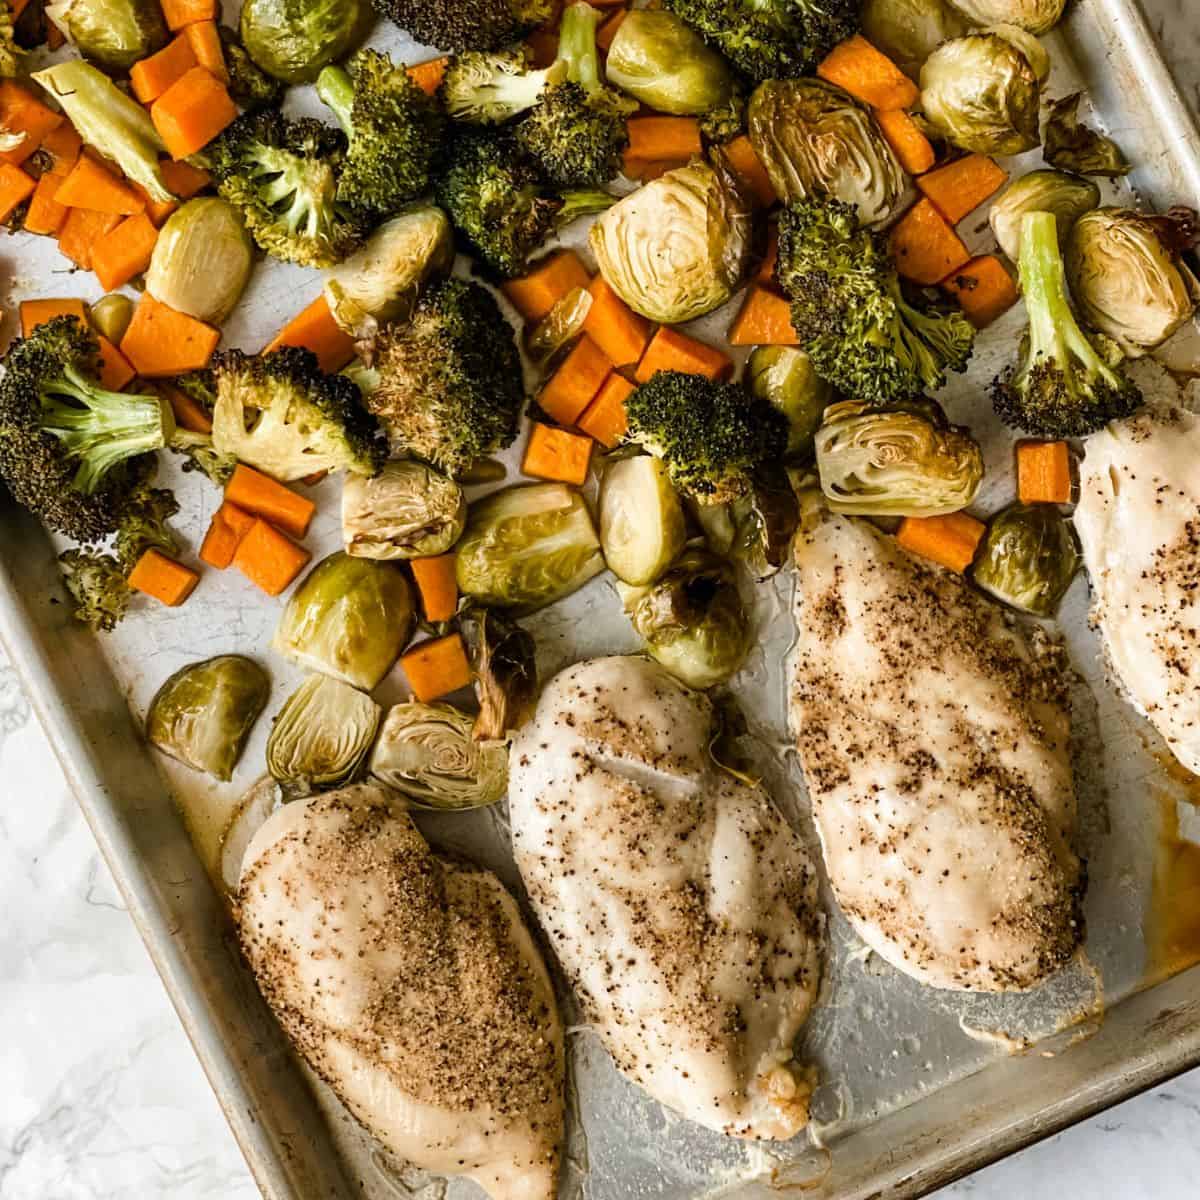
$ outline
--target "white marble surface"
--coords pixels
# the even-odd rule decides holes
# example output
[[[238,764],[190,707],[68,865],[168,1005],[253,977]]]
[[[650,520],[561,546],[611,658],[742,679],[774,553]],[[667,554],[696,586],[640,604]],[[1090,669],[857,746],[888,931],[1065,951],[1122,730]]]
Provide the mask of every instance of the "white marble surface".
[[[0,1021],[0,1200],[252,1200],[258,1194],[164,992],[10,668],[0,659]],[[938,1193],[939,1200],[1076,1200],[1192,1200],[1200,1184],[1200,1075],[1198,1070]],[[1195,0],[1144,0],[1186,96],[1200,112],[1200,29]]]

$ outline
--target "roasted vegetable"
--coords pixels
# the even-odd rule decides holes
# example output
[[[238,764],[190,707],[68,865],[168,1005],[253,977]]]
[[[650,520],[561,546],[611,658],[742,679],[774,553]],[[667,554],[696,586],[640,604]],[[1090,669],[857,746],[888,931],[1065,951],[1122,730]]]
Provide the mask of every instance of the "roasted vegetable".
[[[493,125],[508,121],[531,109],[549,87],[565,81],[568,69],[565,61],[557,59],[548,66],[539,69],[533,65],[532,54],[526,45],[495,52],[472,52],[456,55],[447,63],[437,95],[444,109],[453,120],[470,124]]]
[[[0,13],[0,78],[14,78],[20,74],[25,50],[15,41],[14,17],[11,9],[6,5]],[[5,149],[13,149],[24,138],[23,134],[5,134],[7,138],[15,137],[19,139],[15,144],[6,146]]]
[[[76,549],[70,549],[59,556],[63,580],[72,600],[72,616],[78,621],[89,626],[95,632],[109,632],[125,617],[132,594],[127,579],[127,571],[115,556]]]
[[[374,0],[376,8],[420,43],[456,52],[467,50],[494,50],[518,41],[528,32],[547,21],[558,10],[553,0],[436,0]]]
[[[950,0],[954,7],[977,26],[1012,25],[1039,36],[1049,32],[1060,21],[1065,5],[1065,0]]]
[[[793,461],[811,456],[815,432],[820,426],[823,413],[832,399],[832,388],[816,372],[807,354],[798,348],[786,346],[760,346],[753,350],[747,363],[744,379],[752,395],[765,401],[783,415],[788,424],[787,457]]]
[[[467,527],[455,550],[459,591],[482,604],[530,612],[571,594],[605,568],[593,520],[580,493],[560,483],[545,483],[508,487],[492,493],[470,506]]]
[[[642,586],[655,582],[683,549],[686,538],[685,520],[680,500],[670,481],[667,466],[651,454],[616,459],[605,468],[600,496],[599,517],[600,540],[607,566],[626,584]]]
[[[45,14],[85,58],[115,74],[123,74],[139,60],[149,56],[166,44],[168,34],[162,11],[156,0],[56,0],[45,6]]]
[[[243,0],[240,22],[241,42],[253,61],[272,77],[291,84],[314,81],[323,66],[341,59],[363,39],[370,24],[372,13],[367,0]]]
[[[961,36],[968,31],[969,24],[948,0],[865,0],[861,14],[862,33],[870,43],[889,57],[906,74],[916,80],[927,57],[943,42]]]
[[[537,698],[536,646],[531,635],[505,614],[481,606],[465,613],[463,628],[468,641],[480,710],[474,724],[473,737],[485,741],[504,738],[522,726],[531,714]]]
[[[132,318],[134,310],[133,300],[121,293],[110,293],[89,307],[89,318],[92,325],[97,331],[115,345],[119,344],[125,333]]]
[[[524,341],[526,351],[533,365],[541,372],[545,372],[552,362],[569,344],[573,343],[581,332],[593,303],[592,293],[586,288],[581,286],[573,288],[557,302],[546,316],[534,326],[526,326]]]
[[[434,556],[447,552],[461,536],[468,510],[463,490],[456,483],[423,463],[410,460],[391,461],[374,478],[348,477],[343,485],[342,504],[343,540],[350,556],[384,560]]]
[[[169,677],[152,699],[146,721],[146,737],[154,746],[185,765],[210,774],[223,781],[229,781],[251,731],[268,700],[270,689],[269,678],[258,664],[240,655],[223,655],[186,666]]]
[[[1055,506],[1046,504],[1018,504],[1001,511],[989,521],[987,531],[971,570],[974,581],[988,593],[1020,610],[1042,617],[1053,617],[1080,564],[1080,556],[1070,526]]]
[[[1076,92],[1052,103],[1045,126],[1043,154],[1046,162],[1055,168],[1080,174],[1108,177],[1120,177],[1128,174],[1132,167],[1116,142],[1078,121],[1078,108],[1083,93]]]
[[[1004,253],[1015,262],[1019,259],[1021,225],[1024,214],[1031,211],[1044,211],[1053,213],[1057,219],[1059,242],[1064,245],[1072,227],[1081,216],[1099,205],[1100,195],[1099,188],[1089,180],[1065,172],[1050,170],[1036,170],[1017,179],[992,203],[988,218],[992,231]]]
[[[258,67],[243,46],[237,33],[223,25],[218,28],[226,70],[229,77],[227,88],[232,98],[244,108],[250,111],[257,111],[277,104],[284,91],[284,84]]]

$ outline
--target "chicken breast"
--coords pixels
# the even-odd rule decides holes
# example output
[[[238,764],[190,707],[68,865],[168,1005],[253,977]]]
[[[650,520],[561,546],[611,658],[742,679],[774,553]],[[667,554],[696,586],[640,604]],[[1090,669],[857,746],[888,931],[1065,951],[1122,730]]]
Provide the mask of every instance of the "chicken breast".
[[[812,1006],[819,980],[819,935],[814,868],[802,844],[761,789],[744,786],[715,766],[709,753],[715,719],[709,699],[686,688],[658,665],[640,658],[615,657],[578,664],[554,677],[512,749],[509,802],[515,856],[534,907],[590,1020],[621,1071],[667,1107],[709,1128],[742,1137],[787,1139],[805,1126],[812,1081],[793,1056],[794,1040]]]
[[[1149,719],[1185,769],[1200,774],[1200,475],[1200,418],[1184,409],[1151,407],[1088,438],[1080,475],[1080,500],[1074,517],[1094,595],[1093,619],[1102,634],[1112,666],[1133,706]]]
[[[497,1200],[553,1200],[556,1190],[563,1125],[563,1035],[548,974],[514,901],[493,874],[471,865],[435,857],[392,793],[377,785],[362,785],[283,806],[260,829],[247,848],[238,896],[241,942],[261,989],[298,1051],[369,1131],[398,1156],[432,1172],[471,1177]]]
[[[1080,863],[1069,845],[1076,816],[1069,748],[1069,719],[1062,656],[1041,633],[1030,643],[1005,621],[1002,611],[956,575],[912,558],[869,523],[829,514],[795,541],[798,583],[791,716],[828,873],[836,899],[863,940],[887,961],[926,984],[943,989],[1002,991],[1029,989],[1069,961],[1082,935]]]

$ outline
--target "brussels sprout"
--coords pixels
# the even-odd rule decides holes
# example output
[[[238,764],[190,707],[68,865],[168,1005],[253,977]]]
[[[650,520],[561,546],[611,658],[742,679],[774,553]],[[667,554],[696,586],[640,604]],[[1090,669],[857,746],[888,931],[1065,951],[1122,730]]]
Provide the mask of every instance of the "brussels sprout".
[[[1196,212],[1185,208],[1173,209],[1161,217],[1116,207],[1104,207],[1085,214],[1075,224],[1067,240],[1065,261],[1070,291],[1085,321],[1093,328],[1116,342],[1127,355],[1136,357],[1160,345],[1192,316],[1200,299],[1200,282],[1179,256],[1195,240]]]
[[[832,398],[832,387],[816,374],[806,353],[794,346],[758,346],[751,354],[746,367],[745,380],[752,394],[767,401],[787,419],[789,427],[787,455],[790,460],[810,457],[815,434],[821,423],[822,415]]]
[[[134,306],[130,298],[120,293],[109,293],[90,306],[89,314],[91,323],[98,332],[115,345],[122,340],[132,319]]]
[[[467,513],[466,497],[457,483],[425,464],[408,460],[389,462],[377,476],[369,477],[348,475],[343,484],[342,503],[343,536],[347,552],[353,556],[372,559],[403,559],[441,555],[450,549],[462,533]]]
[[[652,456],[644,455],[615,460],[605,469],[600,496],[600,539],[606,563],[621,580],[629,585],[642,586],[654,582],[683,549],[686,533],[682,506],[662,461]]]
[[[236,208],[217,197],[199,197],[185,202],[163,225],[156,240],[146,278],[146,289],[151,296],[172,308],[213,325],[221,325],[236,307],[248,280],[253,263],[253,243]]]
[[[462,627],[470,647],[477,696],[481,707],[475,722],[473,736],[482,741],[501,739],[522,726],[532,712],[537,694],[536,647],[532,636],[514,621],[500,613],[479,607],[463,618]]]
[[[526,327],[525,341],[527,353],[535,366],[540,370],[545,370],[557,356],[581,331],[594,300],[590,291],[583,287],[575,287],[560,299],[546,316],[532,328]]]
[[[653,110],[678,115],[699,115],[731,104],[738,90],[737,80],[725,59],[707,45],[693,29],[673,13],[660,10],[640,9],[627,14],[610,46],[605,63],[607,81]]]
[[[266,765],[272,777],[282,785],[286,796],[293,797],[351,782],[358,774],[374,740],[382,710],[368,695],[326,674],[311,674],[288,699],[276,717],[266,747]]]
[[[971,569],[974,580],[979,587],[1013,607],[1043,617],[1053,616],[1079,567],[1080,559],[1073,532],[1056,507],[1050,505],[1017,503],[991,518],[979,553]]]
[[[723,305],[743,282],[750,264],[752,211],[731,173],[722,166],[715,168],[698,161],[668,172],[625,197],[600,217],[590,230],[589,241],[601,273],[613,290],[635,311],[662,324],[677,324],[703,315]]]
[[[757,579],[763,580],[777,573],[786,562],[792,539],[799,525],[799,505],[785,470],[781,467],[759,471],[748,494],[730,505],[734,532],[731,550],[734,557],[744,562]]]
[[[45,7],[45,14],[82,56],[113,74],[125,74],[137,61],[154,53],[167,43],[168,32],[159,3],[155,0],[57,0]]]
[[[184,667],[166,680],[151,702],[146,721],[146,735],[151,744],[178,761],[228,782],[251,730],[268,700],[270,685],[266,673],[254,662],[239,655],[223,655]]]
[[[1082,94],[1077,92],[1051,104],[1045,130],[1044,158],[1054,168],[1105,177],[1119,177],[1128,174],[1132,167],[1119,147],[1114,141],[1078,121],[1078,108]]]
[[[932,516],[949,514],[966,507],[974,499],[983,475],[983,457],[979,446],[965,429],[948,426],[916,405],[882,409],[855,402],[840,402],[828,408],[814,442],[821,488],[831,511],[856,515]]]
[[[815,77],[761,82],[751,97],[748,118],[749,138],[778,195],[785,204],[813,197],[829,197],[856,206],[862,224],[876,227],[894,216],[905,193],[908,178],[870,112],[842,89]]]
[[[466,529],[458,544],[456,556],[457,581],[460,592],[486,605],[531,612],[572,593],[604,569],[604,560],[591,516],[580,492],[559,483],[508,486],[471,505]]]
[[[1040,36],[1050,31],[1061,19],[1066,0],[949,0],[954,8],[975,25],[986,26],[1005,24],[1018,27],[1031,34]]]
[[[930,56],[920,72],[921,102],[925,116],[937,132],[964,150],[991,155],[1016,155],[1039,145],[1040,68],[1044,59],[1015,35],[1021,33],[1007,28],[980,32],[946,42]],[[1023,41],[1037,43],[1026,36]]]
[[[464,810],[486,806],[500,800],[508,788],[508,747],[505,740],[476,741],[472,734],[473,718],[450,705],[412,702],[390,708],[369,759],[369,774],[407,796],[418,807],[440,810]]]
[[[330,311],[341,330],[359,340],[372,338],[382,323],[406,320],[421,288],[431,279],[448,274],[454,259],[453,231],[446,215],[435,206],[418,206],[379,225],[360,249],[325,274],[324,294]]]
[[[866,0],[861,13],[862,32],[866,39],[893,60],[901,70],[915,80],[928,56],[943,42],[966,34],[970,26],[947,0]]]
[[[736,575],[731,565],[703,550],[687,550],[654,586],[639,589],[618,585],[634,629],[646,644],[647,652],[666,669],[690,687],[705,689],[727,681],[741,665],[749,648],[748,621],[736,585]]]
[[[1044,169],[1031,172],[1014,181],[994,202],[989,213],[989,221],[992,231],[1004,253],[1014,262],[1019,260],[1021,222],[1025,213],[1035,211],[1051,212],[1056,216],[1060,245],[1064,245],[1074,223],[1085,213],[1097,207],[1100,200],[1099,188],[1089,180],[1064,172]]]
[[[255,64],[270,75],[287,83],[313,82],[323,67],[343,58],[363,39],[373,19],[373,12],[365,0],[244,0],[241,12],[240,30],[242,43]]]
[[[288,600],[271,645],[278,652],[305,667],[325,673],[345,683],[368,690],[376,686],[392,666],[414,631],[415,615],[409,583],[397,566],[336,552],[318,563]]]

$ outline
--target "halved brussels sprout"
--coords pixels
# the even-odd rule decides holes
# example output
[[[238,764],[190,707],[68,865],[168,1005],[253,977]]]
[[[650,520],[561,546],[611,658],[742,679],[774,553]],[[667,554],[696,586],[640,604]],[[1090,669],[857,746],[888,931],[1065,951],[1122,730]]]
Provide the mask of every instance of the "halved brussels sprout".
[[[754,348],[748,361],[744,378],[752,394],[768,402],[787,419],[789,428],[787,452],[788,459],[800,459],[811,455],[813,439],[833,394],[831,386],[817,375],[807,354],[797,347],[769,345]]]
[[[371,754],[368,769],[371,775],[410,798],[417,807],[441,810],[463,810],[486,806],[501,799],[508,787],[508,748],[506,740],[476,741],[472,733],[474,718],[446,703],[428,704],[413,702],[394,706],[388,711]]]
[[[763,580],[777,573],[787,560],[791,542],[799,523],[799,504],[783,466],[763,469],[756,475],[750,492],[730,505],[734,531],[731,551],[735,558],[744,562],[757,579]]]
[[[821,487],[831,511],[854,515],[937,516],[961,510],[973,501],[983,476],[983,457],[979,446],[965,429],[949,426],[922,411],[922,405],[880,409],[856,402],[840,402],[829,407],[815,439],[816,458]]]
[[[442,555],[454,545],[464,529],[468,506],[461,486],[425,464],[410,459],[389,462],[373,477],[347,475],[343,483],[342,504],[343,540],[350,556],[384,560]]]
[[[379,225],[359,250],[325,273],[324,295],[334,320],[345,333],[361,341],[373,337],[382,323],[407,320],[421,288],[430,280],[447,274],[454,262],[453,231],[448,219],[440,209],[426,204],[401,214]]]
[[[647,652],[667,670],[692,688],[705,689],[726,681],[741,667],[749,647],[749,630],[747,617],[737,588],[735,571],[730,564],[703,550],[687,550],[656,584],[643,589],[617,585],[634,629],[645,642]]]
[[[120,293],[109,293],[90,306],[89,313],[90,322],[95,329],[116,346],[122,340],[132,319],[134,308],[132,300],[127,296]]]
[[[776,193],[785,204],[812,197],[830,197],[855,206],[863,225],[876,226],[887,222],[896,212],[907,187],[907,176],[869,110],[840,88],[815,77],[761,82],[751,97],[748,115],[749,136],[758,157],[769,176]]]
[[[1081,216],[1099,205],[1100,191],[1094,183],[1079,176],[1057,170],[1039,169],[1016,179],[994,202],[989,212],[989,221],[992,231],[1004,253],[1014,262],[1019,261],[1021,223],[1025,213],[1036,211],[1051,212],[1056,216],[1060,245],[1064,245],[1071,228]]]
[[[615,292],[636,312],[664,324],[677,324],[703,315],[723,305],[743,283],[751,261],[752,209],[731,173],[722,166],[714,167],[695,161],[647,183],[605,212],[591,228],[588,239],[602,276]]]
[[[1159,216],[1117,207],[1105,207],[1086,213],[1076,223],[1067,239],[1065,262],[1071,294],[1088,325],[1116,342],[1127,355],[1136,357],[1161,344],[1193,316],[1200,298],[1200,283],[1179,255],[1194,242],[1197,227],[1195,211],[1179,207]]]
[[[1057,508],[1051,505],[1017,503],[992,518],[971,572],[978,586],[1009,605],[1038,616],[1049,617],[1056,611],[1080,564],[1080,556],[1070,527]]]
[[[253,726],[265,706],[271,689],[265,671],[253,661],[238,655],[223,655],[183,667],[167,679],[151,702],[146,721],[146,736],[153,745],[178,761],[228,782]]]
[[[478,741],[501,739],[522,726],[531,714],[537,695],[536,647],[532,636],[513,620],[493,610],[478,607],[463,618],[462,627],[470,648],[476,693],[481,707],[475,722],[473,735]]]
[[[1012,25],[1039,36],[1049,32],[1061,18],[1067,0],[949,0],[954,8],[975,25],[990,26],[1001,24]]]
[[[323,67],[342,59],[362,40],[369,28],[374,14],[365,0],[244,0],[241,12],[240,29],[243,46],[255,64],[270,75],[287,83],[313,82]]]
[[[186,202],[166,220],[159,233],[146,274],[146,290],[156,299],[170,307],[212,325],[221,325],[235,308],[246,285],[253,263],[254,245],[237,209],[218,197],[198,197]]]
[[[594,524],[582,496],[575,489],[556,483],[508,486],[470,505],[467,526],[456,550],[456,568],[459,591],[483,604],[530,612],[571,594],[604,569],[604,562]]]
[[[662,461],[652,456],[641,455],[615,460],[605,470],[600,493],[600,540],[607,566],[625,583],[639,587],[654,582],[685,547],[686,532],[682,505]]]
[[[276,717],[266,747],[267,768],[273,778],[283,786],[286,796],[298,796],[351,782],[358,775],[373,742],[382,710],[368,695],[326,674],[311,674],[288,699]]]
[[[293,661],[364,690],[374,688],[387,673],[412,635],[416,622],[410,586],[399,567],[338,552],[322,560],[308,575],[288,600],[272,642],[272,648]]]
[[[1045,128],[1044,158],[1053,167],[1082,174],[1106,177],[1119,177],[1128,174],[1132,166],[1116,142],[1078,121],[1078,108],[1083,93],[1076,92],[1052,103]]]
[[[45,14],[84,58],[115,74],[124,74],[138,61],[154,53],[167,43],[168,32],[159,3],[155,0],[56,0],[45,7]]]
[[[945,0],[865,0],[860,19],[863,34],[869,42],[893,60],[901,70],[915,80],[928,56],[943,42],[968,33],[969,23]]]

